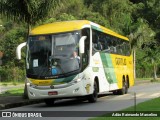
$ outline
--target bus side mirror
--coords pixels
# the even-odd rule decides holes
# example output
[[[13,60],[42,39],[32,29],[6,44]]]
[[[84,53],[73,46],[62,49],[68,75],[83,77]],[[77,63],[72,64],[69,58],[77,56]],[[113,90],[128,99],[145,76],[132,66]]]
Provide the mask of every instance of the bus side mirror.
[[[79,50],[81,54],[83,54],[85,49],[85,41],[87,37],[88,36],[82,36],[79,42]]]
[[[22,43],[19,45],[18,46],[16,49],[16,55],[17,59],[19,59],[20,61],[21,57],[21,50],[25,45],[26,47],[26,42]]]

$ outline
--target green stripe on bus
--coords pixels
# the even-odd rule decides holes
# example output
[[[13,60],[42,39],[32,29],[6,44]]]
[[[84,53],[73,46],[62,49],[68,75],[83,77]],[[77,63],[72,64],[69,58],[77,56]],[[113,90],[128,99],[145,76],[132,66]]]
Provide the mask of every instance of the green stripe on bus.
[[[95,26],[91,25],[91,28],[98,31],[102,32],[103,30],[102,29]]]
[[[113,83],[117,83],[116,75],[114,69],[114,65],[113,67],[112,60],[110,54],[104,53],[100,53],[101,58],[104,70],[106,78],[110,84]]]
[[[77,75],[73,75],[68,77],[62,78],[54,79],[52,83],[52,85],[55,85],[67,83],[72,81],[76,76]]]

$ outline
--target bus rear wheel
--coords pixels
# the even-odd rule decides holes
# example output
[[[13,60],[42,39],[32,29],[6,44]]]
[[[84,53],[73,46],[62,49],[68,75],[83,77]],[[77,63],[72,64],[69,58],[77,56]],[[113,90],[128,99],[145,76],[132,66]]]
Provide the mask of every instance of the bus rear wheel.
[[[119,95],[123,95],[128,93],[128,82],[127,81],[123,81],[122,85],[122,89],[119,89],[118,92]]]
[[[129,86],[128,88],[129,84],[127,80],[125,83],[125,94],[129,93],[128,92],[128,90]]]
[[[55,99],[44,99],[45,104],[48,106],[54,106],[55,102]]]
[[[97,101],[98,95],[98,87],[96,82],[94,82],[93,90],[94,88],[93,94],[89,95],[88,97],[88,101],[91,103],[93,103]]]

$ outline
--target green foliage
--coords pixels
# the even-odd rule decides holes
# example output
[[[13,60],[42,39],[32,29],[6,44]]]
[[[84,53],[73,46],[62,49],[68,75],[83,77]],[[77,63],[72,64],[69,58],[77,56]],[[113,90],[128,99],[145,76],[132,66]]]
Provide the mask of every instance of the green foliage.
[[[1,81],[4,82],[10,82],[8,81],[17,82],[21,82],[25,80],[25,70],[24,72],[25,68],[23,66],[23,69],[19,67],[12,67],[8,65],[9,66],[4,66],[0,67],[0,71]]]
[[[66,13],[63,13],[56,18],[52,18],[52,17],[39,22],[38,22],[36,26],[38,26],[42,24],[46,24],[55,22],[59,21],[63,21],[76,20],[76,18],[75,17],[71,15]]]
[[[99,0],[93,0],[95,1],[89,4],[89,5],[92,10],[92,11],[100,13],[105,19],[101,20],[103,21],[105,21],[103,20],[108,21],[110,28],[112,28],[112,30],[116,31],[122,34],[127,35],[129,30],[128,30],[130,26],[130,25],[132,22],[132,18],[131,14],[132,10],[132,6],[131,2],[128,1],[130,0],[102,0],[100,3]],[[89,2],[88,0],[87,3]],[[129,6],[131,7],[128,7]]]
[[[58,0],[40,0],[29,0],[25,1],[19,0],[1,0],[0,3],[0,13],[4,16],[5,16],[10,19],[12,19],[16,21],[23,22],[30,24],[34,24],[38,21],[45,18],[49,13],[50,10],[54,8],[55,4],[56,4],[60,1]]]
[[[16,64],[16,52],[15,52],[17,45],[23,42],[24,40],[25,42],[25,35],[26,37],[25,29],[23,28],[18,28],[20,27],[12,29],[10,31],[6,33],[4,38],[2,42],[2,48],[3,46],[2,52],[4,53],[3,62],[4,60],[3,64],[6,65],[10,65],[15,66]]]
[[[144,52],[145,51],[141,49],[137,49],[136,56],[137,56],[136,59],[136,74],[138,78],[148,78],[153,76],[153,71],[151,71],[152,69],[152,65],[147,63],[151,63],[149,61],[145,60],[145,57],[148,55]]]
[[[105,20],[105,16],[104,18],[100,13],[97,12],[85,11],[86,10],[82,11],[82,13],[80,17],[80,19],[86,19],[94,22],[107,27],[108,29],[109,27],[109,23]]]
[[[55,17],[56,18],[62,14],[64,13],[69,14],[75,17],[78,17],[81,13],[83,9],[87,9],[86,8],[83,3],[83,0],[62,0],[60,5],[55,8],[53,14]]]
[[[141,48],[142,45],[147,43],[151,41],[153,41],[155,34],[155,33],[149,26],[145,20],[141,18],[137,19],[137,22],[134,23],[130,28],[130,33],[129,37],[131,41],[131,46],[133,49],[137,48]]]
[[[160,15],[159,17],[160,9],[160,1],[158,0],[144,0],[140,3],[135,4],[138,6],[134,14],[135,16],[133,17],[138,18],[140,17],[146,20],[151,28],[153,29],[156,34],[155,40],[160,44],[159,39],[158,35],[159,37],[160,35]],[[141,6],[138,5],[141,4]],[[142,6],[144,7],[141,7]]]
[[[71,15],[66,13],[62,13],[61,15],[57,17],[57,21],[65,21],[72,20],[76,20],[76,18],[75,17]]]
[[[1,39],[1,50],[4,54],[3,59],[2,58],[3,63],[1,67],[0,65],[0,71],[1,81],[24,81],[25,79],[25,60],[24,62],[25,54],[23,50],[22,57],[23,57],[22,61],[18,61],[16,58],[16,47],[25,40],[26,36],[26,29],[22,26],[20,26],[14,23],[14,24],[10,22],[4,22],[5,32],[5,33]]]

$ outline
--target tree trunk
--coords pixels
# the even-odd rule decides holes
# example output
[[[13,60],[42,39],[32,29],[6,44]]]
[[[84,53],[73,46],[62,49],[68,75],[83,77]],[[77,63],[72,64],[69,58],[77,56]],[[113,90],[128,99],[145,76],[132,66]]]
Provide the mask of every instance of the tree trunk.
[[[27,37],[26,41],[27,41],[31,30],[31,26],[30,23],[27,23]]]
[[[151,60],[153,67],[153,79],[156,80],[157,78],[157,66],[153,58]]]
[[[154,80],[158,79],[157,78],[157,67],[154,63]]]
[[[133,58],[134,56],[133,60],[134,68],[133,67],[134,71],[134,79],[136,79],[136,49],[133,49]]]

